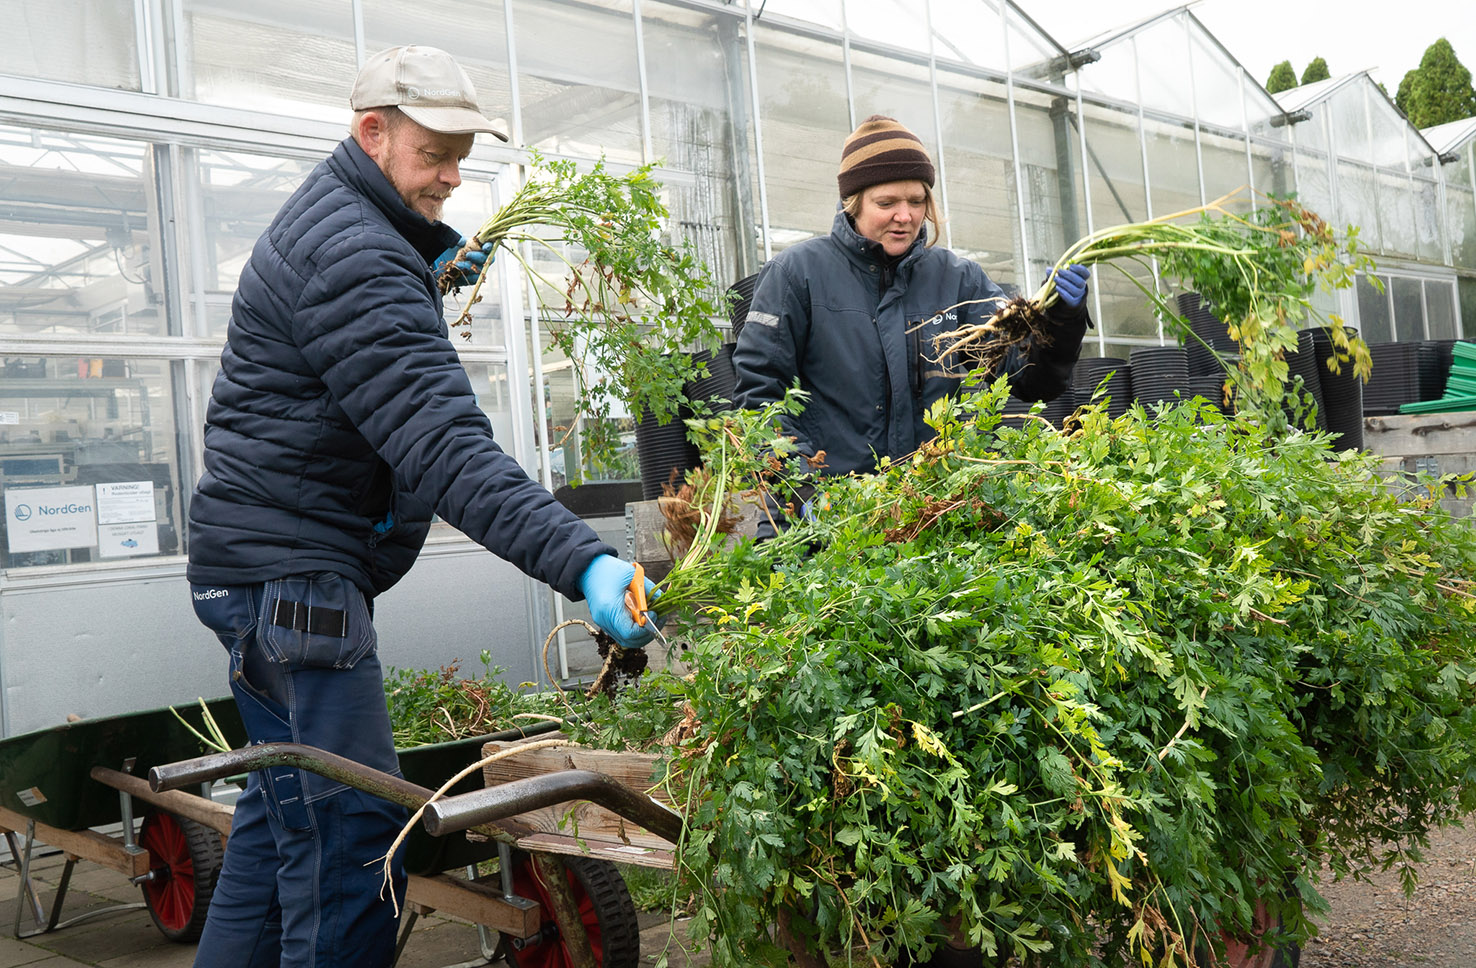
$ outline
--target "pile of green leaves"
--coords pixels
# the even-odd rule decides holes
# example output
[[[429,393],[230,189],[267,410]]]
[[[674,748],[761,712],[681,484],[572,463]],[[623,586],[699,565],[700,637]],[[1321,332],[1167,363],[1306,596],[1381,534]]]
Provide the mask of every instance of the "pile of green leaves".
[[[526,713],[557,715],[562,711],[556,694],[535,692],[532,682],[513,688],[503,679],[503,668],[492,665],[491,654],[484,650],[480,657],[482,673],[474,675],[463,674],[459,661],[433,670],[388,668],[383,680],[396,748],[403,749],[482,735],[514,727],[520,723],[513,717]]]
[[[669,750],[667,788],[684,805],[691,829],[680,860],[702,897],[692,928],[720,965],[785,965],[770,928],[785,919],[832,962],[886,963],[937,944],[950,920],[974,943],[1041,965],[1209,964],[1222,933],[1247,934],[1257,901],[1283,917],[1290,940],[1305,938],[1321,901],[1310,878],[1324,860],[1340,875],[1412,858],[1429,830],[1476,806],[1476,642],[1476,533],[1440,510],[1432,492],[1395,496],[1368,455],[1334,453],[1325,438],[1296,432],[1274,439],[1195,404],[1110,419],[1101,408],[1086,409],[1070,435],[1033,420],[1020,430],[1001,426],[1004,385],[964,402],[939,402],[931,416],[938,438],[872,476],[827,481],[818,514],[768,543],[715,551],[706,621],[689,629],[692,675],[652,677],[626,699],[635,720],[686,713],[696,728]]]
[[[650,164],[616,175],[602,161],[582,172],[573,160],[546,160],[534,152],[529,177],[511,200],[489,218],[467,244],[473,248],[492,242],[496,257],[510,257],[529,274],[555,346],[570,362],[576,381],[576,416],[583,421],[584,444],[591,459],[610,462],[619,443],[619,428],[610,419],[614,401],[636,416],[647,410],[663,423],[677,414],[684,382],[705,374],[705,366],[692,362],[690,351],[715,348],[719,338],[714,320],[727,317],[726,297],[688,241],[674,241],[667,223],[669,215]],[[490,258],[465,300],[465,309],[455,325],[468,326],[486,272],[494,262]],[[545,270],[550,257],[561,275],[554,277]],[[443,291],[451,289],[449,278],[442,280]]]

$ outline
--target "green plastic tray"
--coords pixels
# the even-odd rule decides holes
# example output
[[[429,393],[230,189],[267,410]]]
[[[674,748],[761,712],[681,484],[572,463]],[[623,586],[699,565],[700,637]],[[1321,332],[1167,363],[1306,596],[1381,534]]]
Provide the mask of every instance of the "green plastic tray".
[[[1476,395],[1448,396],[1438,400],[1402,404],[1399,409],[1401,414],[1423,414],[1449,412],[1458,412],[1476,410]]]

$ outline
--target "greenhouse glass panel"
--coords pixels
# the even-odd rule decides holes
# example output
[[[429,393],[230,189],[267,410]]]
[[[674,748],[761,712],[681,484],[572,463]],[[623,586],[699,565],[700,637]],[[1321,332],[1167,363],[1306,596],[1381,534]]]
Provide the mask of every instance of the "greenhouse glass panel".
[[[851,75],[855,118],[859,122],[867,117],[878,114],[897,119],[919,138],[932,159],[937,159],[939,146],[936,127],[931,83],[926,65],[886,58],[863,51],[853,49],[851,61],[852,71]],[[837,168],[841,149],[841,141],[833,145]]]
[[[1358,226],[1360,230],[1360,241],[1366,247],[1376,251],[1382,249],[1375,185],[1375,176],[1373,170],[1359,165],[1340,160],[1337,165],[1337,189],[1340,206],[1337,224]]]
[[[1018,285],[1018,244],[1019,227],[1013,156],[1010,145],[1008,112],[1003,85],[939,70],[939,102],[952,248],[964,257],[979,263],[996,283]]]
[[[451,53],[470,78],[476,90],[478,103],[486,117],[502,122],[502,131],[511,136],[511,94],[504,0],[451,0],[437,5],[436,13],[455,25],[455,29],[437,31],[431,43]],[[407,42],[404,38],[424,36],[427,8],[417,0],[359,0],[362,11],[366,55]],[[491,136],[482,136],[479,140],[489,141]]]
[[[141,89],[134,0],[91,0],[87,3],[58,4],[53,0],[0,0],[0,24],[4,24],[7,37],[2,73],[135,91]]]
[[[1246,126],[1255,137],[1274,143],[1290,144],[1290,131],[1282,121],[1284,113],[1277,102],[1265,93],[1257,81],[1241,72],[1243,85]]]
[[[1251,141],[1251,162],[1252,184],[1255,189],[1263,193],[1285,196],[1296,191],[1290,146],[1274,142],[1267,142],[1256,139]]]
[[[1453,339],[1457,337],[1455,315],[1455,291],[1452,282],[1440,280],[1425,280],[1424,284],[1427,314],[1426,319],[1428,339]]]
[[[1371,146],[1374,164],[1403,173],[1411,154],[1410,125],[1376,89],[1369,89],[1365,91],[1367,98],[1369,118],[1371,125]]]
[[[7,512],[0,532],[0,569],[178,555],[183,551],[181,456],[187,449],[179,433],[179,407],[183,402],[183,363],[157,359],[60,356],[10,357],[6,359],[0,384],[0,410],[10,415],[0,442],[0,487]],[[80,505],[86,512],[66,515],[67,528],[25,526],[23,519],[39,520],[19,510],[48,505]]]
[[[249,5],[223,0],[182,0],[183,20],[180,31],[184,62],[181,66],[181,96],[199,101],[295,117],[347,123],[351,115],[348,100],[357,71],[351,0],[324,0],[310,4],[292,0],[257,0]]]
[[[1441,216],[1437,183],[1432,179],[1415,175],[1412,179],[1418,255],[1422,260],[1437,263],[1444,263],[1444,248],[1442,238],[1443,225]]]
[[[1251,176],[1247,166],[1246,147],[1244,138],[1220,136],[1207,131],[1201,131],[1200,145],[1205,185],[1205,199],[1212,200],[1250,184]]]
[[[1122,39],[1099,48],[1100,59],[1094,63],[1083,65],[1074,73],[1084,93],[1094,92],[1129,105],[1136,103],[1138,87],[1136,60],[1132,44]]]
[[[810,22],[839,31],[843,27],[842,0],[753,0],[749,5],[757,15],[761,12],[765,20],[774,15]]]
[[[1106,226],[1142,220],[1147,217],[1147,212],[1137,115],[1087,103],[1083,106],[1088,175],[1091,181],[1091,200],[1095,230]]]
[[[1346,159],[1368,162],[1372,161],[1374,153],[1370,137],[1364,90],[1361,84],[1350,83],[1330,97],[1325,103],[1331,122],[1332,132],[1338,157]]]
[[[1460,317],[1458,321],[1459,338],[1469,338],[1472,334],[1476,334],[1476,278],[1468,277],[1460,277],[1457,281],[1458,298],[1460,309]]]
[[[982,5],[997,13],[1004,20],[1008,49],[1008,67],[1021,76],[1048,78],[1059,83],[1067,66],[1065,59],[1066,51],[1038,29],[1019,11],[1018,6],[1001,0],[983,0]],[[934,14],[934,27],[947,31],[947,25]]]
[[[828,234],[836,212],[838,199],[836,180],[842,144],[852,130],[840,44],[804,37],[759,24],[755,31],[759,114],[762,132],[771,247],[776,252],[808,237]]]
[[[1185,22],[1176,16],[1132,36],[1131,45],[1136,53],[1139,70],[1140,101],[1144,107],[1188,118],[1194,118],[1195,88],[1189,77],[1199,74],[1199,67],[1190,63],[1189,44]]]
[[[880,42],[892,47],[924,53],[929,52],[929,40],[927,26],[927,13],[917,0],[845,0],[846,27],[852,36]]]
[[[547,153],[638,164],[643,161],[640,97],[632,0],[511,0],[524,143]]]
[[[1400,341],[1418,341],[1425,339],[1424,312],[1422,298],[1423,287],[1421,280],[1402,276],[1393,276],[1391,288],[1394,318],[1394,332]]]
[[[231,302],[242,271],[259,237],[269,226],[276,213],[316,164],[314,160],[275,157],[225,149],[182,149],[182,181],[188,185],[182,244],[186,315],[196,336],[224,337],[231,310]],[[453,193],[453,199],[461,194],[465,186]]]
[[[668,202],[672,218],[721,281],[731,283],[755,266],[758,242],[752,208],[745,218],[735,179],[740,156],[745,167],[752,155],[745,48],[736,18],[645,0],[642,13],[653,151],[665,166],[694,175],[694,183],[668,185]]]
[[[1450,234],[1451,250],[1454,265],[1468,269],[1476,269],[1476,194],[1469,188],[1448,183],[1446,190],[1447,215],[1445,225]]]
[[[1245,131],[1246,125],[1239,69],[1214,43],[1196,30],[1192,36],[1192,73],[1198,118],[1203,122],[1235,131]]]
[[[1076,169],[1079,140],[1065,118],[1052,118],[1050,95],[1015,88],[1020,170],[1027,244],[1030,262],[1018,283],[1023,290],[1042,283],[1068,244],[1066,213],[1071,214],[1072,231],[1068,241],[1074,241],[1086,233],[1081,206],[1076,204],[1080,190],[1073,173]]]
[[[162,335],[169,331],[166,303],[168,286],[163,261],[161,226],[165,223],[155,182],[156,152],[162,150],[142,142],[0,124],[0,178],[4,184],[5,205],[0,211],[0,334],[123,334]]]
[[[1093,230],[1098,231],[1123,223],[1140,221],[1148,217],[1137,116],[1088,103],[1084,107],[1084,125],[1088,150],[1086,163],[1090,187]],[[1110,339],[1119,335],[1147,336],[1157,334],[1157,324],[1141,291],[1119,272],[1100,272],[1093,278],[1102,302],[1102,319],[1097,320],[1101,338]],[[1151,271],[1145,267],[1130,265],[1123,267],[1150,290],[1153,283]]]
[[[1326,110],[1314,110],[1310,119],[1297,122],[1288,126],[1287,130],[1291,131],[1293,142],[1299,150],[1327,153],[1328,147],[1328,133],[1330,112]]]
[[[1147,118],[1144,124],[1144,134],[1148,161],[1151,208],[1153,216],[1161,216],[1201,205],[1199,170],[1194,129],[1187,123],[1174,123]]]
[[[1342,223],[1334,209],[1329,180],[1327,160],[1322,152],[1302,150],[1299,146],[1296,156],[1296,193],[1299,201],[1307,208],[1316,213],[1331,224],[1341,227]]]
[[[1358,330],[1366,343],[1390,342],[1393,338],[1389,298],[1389,281],[1387,277],[1379,277],[1382,286],[1377,290],[1367,276],[1359,273],[1355,286],[1359,317]]]
[[[1378,195],[1378,212],[1381,235],[1381,249],[1386,254],[1415,258],[1418,247],[1415,214],[1415,200],[1409,178],[1401,172],[1392,174],[1380,169],[1377,173]]]
[[[1003,72],[1006,67],[1006,53],[1000,11],[992,2],[977,0],[929,0],[933,37],[933,50],[939,61],[954,61]],[[1013,59],[1021,65],[1035,59],[1032,52],[1015,50]]]

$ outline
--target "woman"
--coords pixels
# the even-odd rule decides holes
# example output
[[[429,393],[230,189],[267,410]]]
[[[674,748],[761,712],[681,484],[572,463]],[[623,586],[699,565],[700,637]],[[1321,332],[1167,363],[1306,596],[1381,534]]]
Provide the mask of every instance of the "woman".
[[[878,458],[905,456],[933,435],[923,420],[928,407],[942,396],[957,393],[973,362],[940,355],[934,337],[989,318],[1003,294],[978,265],[935,245],[939,225],[933,193],[935,169],[919,139],[896,120],[878,115],[866,119],[844,142],[838,179],[841,202],[829,235],[808,240],[783,251],[763,268],[733,358],[737,381],[735,404],[751,410],[780,399],[796,379],[810,397],[802,413],[785,424],[806,456],[824,451],[825,475],[873,471]],[[1085,307],[1089,268],[1069,265],[1056,276],[1060,300],[1048,314],[1051,331],[1027,350],[1011,349],[998,368],[1010,376],[1012,393],[1026,400],[1050,400],[1067,388],[1085,330],[1092,324]],[[924,222],[933,222],[934,238],[929,239]]]

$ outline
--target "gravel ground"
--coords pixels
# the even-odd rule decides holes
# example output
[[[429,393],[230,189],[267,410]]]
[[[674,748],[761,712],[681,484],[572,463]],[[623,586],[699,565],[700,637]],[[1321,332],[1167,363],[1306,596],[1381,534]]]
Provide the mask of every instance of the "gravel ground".
[[[1332,908],[1319,922],[1320,934],[1303,949],[1300,968],[1476,968],[1476,817],[1470,817],[1465,828],[1450,828],[1436,833],[1419,869],[1420,881],[1413,897],[1405,897],[1396,872],[1380,873],[1367,882],[1324,882],[1320,889]]]

